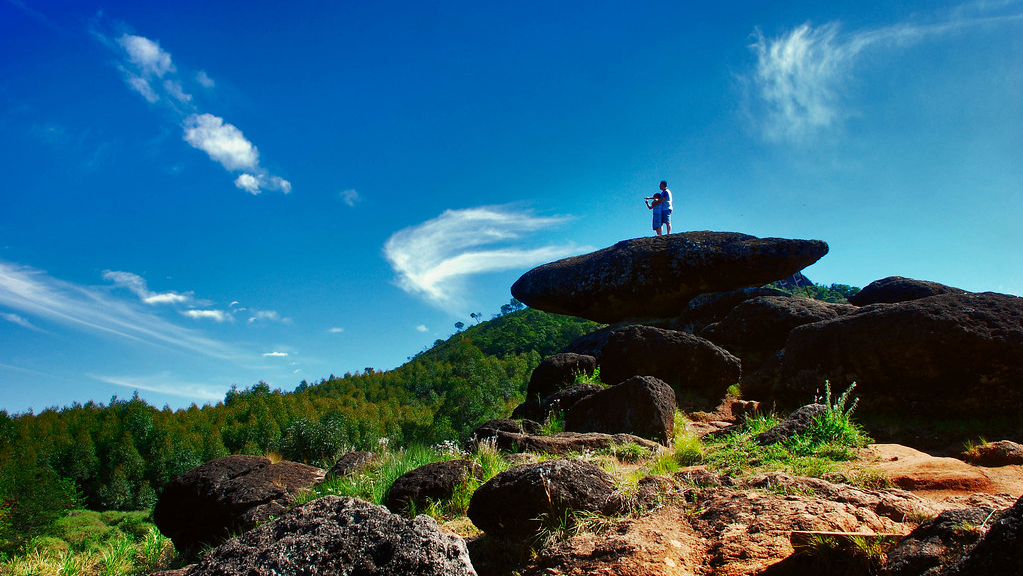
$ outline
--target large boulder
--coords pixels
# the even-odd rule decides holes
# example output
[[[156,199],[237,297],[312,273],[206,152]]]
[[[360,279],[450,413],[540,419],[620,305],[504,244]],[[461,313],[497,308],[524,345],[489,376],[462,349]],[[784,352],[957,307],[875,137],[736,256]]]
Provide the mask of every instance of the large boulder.
[[[726,292],[702,294],[694,298],[689,302],[685,311],[678,317],[670,320],[662,327],[698,334],[707,326],[721,321],[738,305],[750,299],[766,296],[783,297],[792,297],[787,293],[773,288],[763,287],[754,287]]]
[[[827,244],[819,240],[763,239],[739,233],[702,231],[626,240],[594,253],[567,258],[532,269],[516,281],[511,288],[513,296],[531,307],[550,312],[577,316],[605,323],[612,323],[634,318],[675,317],[686,311],[688,302],[699,294],[728,291],[763,285],[789,276],[815,262],[828,252]]]
[[[533,371],[525,394],[528,399],[540,399],[551,395],[574,384],[577,374],[592,374],[597,366],[596,357],[571,353],[559,353],[544,359]]]
[[[472,477],[482,481],[484,474],[483,468],[477,463],[469,460],[450,460],[428,464],[410,471],[398,477],[392,484],[383,500],[382,504],[393,512],[405,512],[411,507],[417,510],[422,510],[432,501],[437,502],[450,499],[458,485]]]
[[[708,326],[698,334],[725,349],[740,358],[745,373],[751,373],[784,347],[790,331],[801,325],[835,318],[857,308],[850,305],[828,303],[808,298],[768,296],[755,298],[742,302],[732,309],[722,321]]]
[[[471,499],[467,514],[473,524],[488,534],[498,539],[522,540],[535,535],[546,525],[555,525],[568,514],[575,512],[590,512],[607,514],[619,511],[626,500],[615,489],[614,479],[606,472],[594,465],[580,460],[563,458],[536,464],[520,465],[500,473],[475,491]]]
[[[188,550],[223,542],[232,533],[247,530],[272,517],[282,515],[295,500],[294,495],[322,481],[326,475],[322,469],[298,463],[284,461],[273,464],[267,457],[236,455],[215,459],[177,477],[166,486],[153,511],[154,523],[163,534],[171,539],[178,550]]]
[[[724,396],[728,387],[738,383],[741,375],[740,361],[725,350],[702,338],[683,332],[667,330],[646,326],[632,325],[612,331],[598,359],[602,379],[607,382],[617,383],[636,375],[656,377],[666,382],[676,391],[676,399],[681,404],[691,396],[708,399],[715,402]]]
[[[675,393],[672,388],[659,379],[649,376],[635,376],[623,382],[578,402],[565,414],[565,430],[571,432],[627,433],[654,440],[666,445],[670,444],[674,434]]]
[[[352,476],[359,473],[373,462],[377,458],[374,453],[366,451],[350,451],[343,455],[327,473],[326,478],[328,479]]]
[[[942,294],[897,304],[876,304],[839,318],[800,326],[791,332],[783,351],[754,375],[743,380],[743,396],[763,400],[774,400],[783,406],[798,406],[801,402],[814,397],[828,379],[833,390],[841,390],[855,381],[862,406],[876,409],[926,412],[932,417],[944,415],[989,417],[993,406],[1023,406],[1023,298],[996,293],[971,293],[967,294]],[[1020,417],[1018,410],[1008,416]]]
[[[992,517],[993,509],[978,507],[945,510],[935,518],[925,521],[904,538],[889,553],[882,572],[883,576],[919,576],[931,568],[950,565],[963,556],[966,550],[977,542],[982,534],[981,527]]]
[[[919,280],[897,276],[893,276],[872,282],[855,294],[848,298],[849,303],[858,306],[864,306],[880,303],[896,303],[909,301],[940,294],[966,294],[966,291],[934,282]]]
[[[240,576],[280,574],[327,574],[377,576],[408,574],[427,576],[476,576],[465,543],[461,537],[444,532],[433,518],[423,515],[411,520],[392,514],[385,508],[352,498],[327,496],[298,507],[286,515],[229,541],[205,555],[202,560],[185,571],[185,576]]]
[[[1023,574],[1023,496],[1013,506],[1006,511],[993,523],[988,531],[973,548],[969,550],[963,558],[945,570],[940,572],[940,576],[1005,575],[1012,574],[1016,575]]]

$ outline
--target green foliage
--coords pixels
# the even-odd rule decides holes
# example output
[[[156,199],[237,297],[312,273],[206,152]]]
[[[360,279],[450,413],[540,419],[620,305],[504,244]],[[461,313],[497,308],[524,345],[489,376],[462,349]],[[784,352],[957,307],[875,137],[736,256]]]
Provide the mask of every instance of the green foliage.
[[[601,380],[600,373],[600,368],[598,365],[591,374],[584,371],[575,374],[574,383],[577,384],[595,384],[604,387],[609,386]]]
[[[768,287],[780,290],[795,295],[822,301],[836,303],[848,303],[848,297],[859,292],[859,288],[843,284],[833,284],[826,286],[815,284],[811,286],[794,288],[785,288],[779,283],[775,282],[768,285]]]

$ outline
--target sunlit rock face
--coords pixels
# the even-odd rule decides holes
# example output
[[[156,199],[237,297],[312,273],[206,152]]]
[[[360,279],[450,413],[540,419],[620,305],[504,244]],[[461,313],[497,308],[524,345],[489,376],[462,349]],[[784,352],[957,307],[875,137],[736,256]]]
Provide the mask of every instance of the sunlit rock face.
[[[756,237],[739,233],[702,231],[626,240],[596,252],[564,259],[537,267],[523,275],[510,289],[514,297],[531,307],[550,312],[581,317],[600,322],[611,323],[632,319],[674,317],[684,312],[689,301],[700,294],[727,291],[762,285],[788,277],[817,261],[829,251],[824,241]]]

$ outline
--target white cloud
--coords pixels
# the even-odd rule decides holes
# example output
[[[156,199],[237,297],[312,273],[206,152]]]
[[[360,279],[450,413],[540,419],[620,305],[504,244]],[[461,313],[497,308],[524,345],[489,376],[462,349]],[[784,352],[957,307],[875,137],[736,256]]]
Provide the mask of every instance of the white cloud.
[[[340,197],[348,206],[353,207],[359,202],[361,201],[361,198],[355,189],[351,189],[340,192]]]
[[[112,282],[116,285],[127,289],[134,293],[144,302],[151,305],[162,304],[183,304],[193,301],[193,296],[191,292],[183,294],[175,292],[154,293],[149,290],[145,279],[135,274],[129,272],[105,270],[102,275],[104,279]]]
[[[417,326],[416,325],[416,330],[420,332],[428,332],[429,330],[427,326],[421,324]]]
[[[285,317],[283,319],[277,311],[269,310],[253,310],[251,316],[248,320],[249,323],[262,322],[275,322],[290,323],[292,319]]]
[[[264,353],[263,356],[266,357],[279,357],[286,358],[290,355],[286,352],[270,352],[268,353]]]
[[[44,331],[19,315],[11,313],[0,313],[0,319],[2,319],[17,325],[36,331],[42,332]]]
[[[184,315],[190,318],[199,320],[208,319],[220,323],[227,321],[233,320],[233,316],[222,310],[210,309],[204,310],[196,309],[192,309],[183,312]]]
[[[230,124],[224,123],[223,119],[208,113],[206,114],[192,114],[185,119],[183,126],[185,131],[184,140],[192,146],[205,152],[214,160],[218,162],[230,171],[241,170],[254,170],[258,165],[258,151],[244,136],[238,128]]]
[[[181,327],[155,315],[138,305],[115,299],[106,290],[84,287],[53,278],[38,270],[0,261],[0,304],[25,318],[42,318],[74,327],[81,330],[160,347],[173,347],[223,359],[239,359],[244,356],[232,348],[195,331]]]
[[[344,328],[338,327],[333,327],[328,330],[328,333],[335,334],[344,332]]]
[[[939,37],[973,26],[1021,20],[1023,14],[965,17],[961,11],[941,21],[928,24],[906,22],[874,29],[864,29],[843,33],[838,22],[815,27],[807,22],[775,38],[767,38],[757,29],[750,47],[756,57],[755,70],[746,79],[753,87],[753,113],[765,138],[774,141],[804,142],[840,127],[845,120],[857,113],[848,102],[847,90],[854,77],[854,69],[862,53],[869,49],[890,48],[885,59],[898,58],[894,48],[906,46],[931,37]],[[969,7],[983,9],[987,7],[983,2]]]
[[[258,149],[243,134],[239,128],[212,114],[201,112],[193,97],[185,88],[188,82],[197,83],[208,90],[216,86],[212,79],[202,70],[193,74],[179,74],[170,54],[162,49],[158,42],[141,36],[124,34],[112,41],[101,33],[96,34],[102,41],[118,50],[122,58],[119,67],[128,86],[151,104],[159,104],[177,114],[181,121],[184,140],[192,146],[207,153],[209,157],[231,172],[245,172],[234,179],[235,186],[254,195],[264,190],[280,191],[286,194],[291,191],[292,184],[282,177],[270,174],[260,166]]]
[[[526,248],[514,244],[521,243],[524,235],[564,223],[568,219],[557,217],[540,217],[502,207],[480,207],[468,209],[446,211],[438,217],[415,226],[398,231],[387,240],[384,247],[385,256],[397,274],[397,284],[407,292],[422,296],[431,303],[449,312],[458,312],[464,305],[464,285],[467,278],[477,274],[532,266],[589,250],[591,248],[569,245]],[[497,247],[481,248],[493,244],[505,244]]]
[[[203,400],[218,401],[224,398],[226,391],[215,386],[185,382],[176,381],[172,375],[165,373],[155,376],[140,377],[122,376],[110,376],[87,374],[90,378],[118,386],[186,398],[197,398]]]
[[[207,74],[204,70],[200,70],[195,76],[197,82],[204,87],[208,89],[215,87],[215,83]]]

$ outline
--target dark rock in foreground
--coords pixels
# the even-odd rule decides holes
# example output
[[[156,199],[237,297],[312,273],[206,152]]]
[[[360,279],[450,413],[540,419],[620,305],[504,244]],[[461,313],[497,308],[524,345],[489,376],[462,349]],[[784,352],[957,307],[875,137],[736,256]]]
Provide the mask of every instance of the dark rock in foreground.
[[[412,506],[418,510],[424,509],[431,500],[437,502],[450,499],[457,486],[472,476],[482,481],[484,474],[482,467],[473,461],[465,460],[451,460],[428,464],[410,471],[398,477],[391,486],[382,503],[393,512],[405,512]]]
[[[285,516],[263,525],[216,548],[184,573],[189,576],[303,575],[328,574],[374,576],[409,574],[428,576],[476,576],[465,543],[460,537],[444,533],[433,518],[423,515],[411,520],[389,513],[386,508],[351,498],[328,496],[310,502],[293,510]]]
[[[1023,498],[1020,498],[1013,506],[1003,513],[976,545],[961,559],[950,567],[940,572],[941,576],[1007,575],[1012,574],[1016,575],[1023,574]]]
[[[993,509],[974,507],[944,511],[935,518],[924,522],[899,542],[897,546],[888,553],[888,558],[884,566],[883,576],[919,576],[931,568],[951,564],[962,556],[967,549],[978,541],[982,534],[980,527],[992,518]]]
[[[550,312],[581,317],[600,322],[613,323],[632,318],[675,317],[686,311],[688,302],[700,294],[735,290],[762,285],[785,278],[814,263],[828,252],[827,244],[820,240],[762,239],[739,233],[702,231],[627,240],[593,253],[568,258],[537,267],[523,275],[511,288],[513,296],[531,307]]]
[[[894,303],[905,302],[940,294],[966,294],[966,291],[934,282],[918,280],[896,276],[891,276],[871,283],[847,299],[852,305],[861,306],[880,303]]]
[[[557,459],[537,464],[516,466],[497,475],[477,490],[472,497],[467,514],[474,524],[489,535],[501,539],[522,540],[536,535],[544,525],[555,526],[564,515],[572,511],[608,514],[619,511],[625,501],[615,489],[614,480],[609,474],[593,464],[573,459]]]
[[[164,490],[154,509],[154,522],[161,532],[172,540],[178,550],[187,550],[206,545],[215,545],[225,540],[231,533],[249,529],[271,517],[283,514],[294,501],[294,494],[322,481],[324,477],[324,470],[310,466],[286,461],[273,464],[269,459],[257,456],[236,455],[215,459],[175,478]]]
[[[577,403],[565,414],[565,430],[571,432],[629,433],[654,440],[666,445],[670,444],[674,433],[675,394],[671,387],[659,379],[649,376],[634,376],[626,381],[597,393]]]

